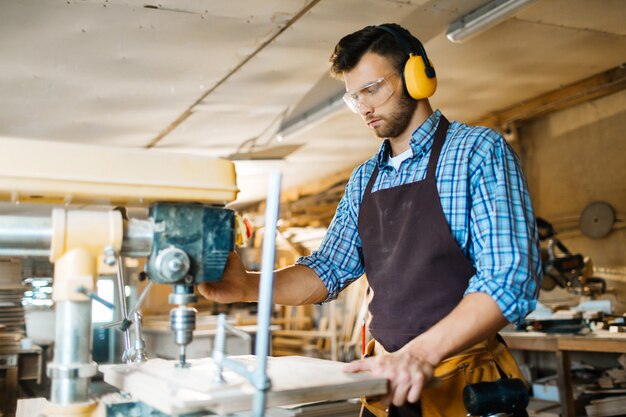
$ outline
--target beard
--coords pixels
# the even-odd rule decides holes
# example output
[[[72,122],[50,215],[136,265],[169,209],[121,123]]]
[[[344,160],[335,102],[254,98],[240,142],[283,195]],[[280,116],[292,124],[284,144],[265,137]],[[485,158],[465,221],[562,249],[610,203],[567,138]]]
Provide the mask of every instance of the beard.
[[[388,117],[381,117],[384,123],[377,127],[373,128],[376,136],[383,139],[386,138],[395,138],[405,131],[410,121],[417,106],[417,101],[408,96],[408,94],[404,91],[398,102],[396,107]]]

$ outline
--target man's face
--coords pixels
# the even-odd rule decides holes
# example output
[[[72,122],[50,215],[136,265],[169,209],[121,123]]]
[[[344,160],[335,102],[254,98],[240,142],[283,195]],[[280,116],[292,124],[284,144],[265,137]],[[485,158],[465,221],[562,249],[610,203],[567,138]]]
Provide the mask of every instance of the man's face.
[[[357,111],[378,137],[383,138],[395,138],[405,131],[416,107],[417,103],[404,93],[401,76],[396,71],[391,62],[385,57],[372,53],[366,53],[354,69],[344,74],[344,82],[349,95],[355,100],[355,106]],[[372,85],[376,86],[376,94],[385,94],[381,97],[389,96],[379,105],[377,99],[368,100],[368,94],[373,94],[367,87]],[[377,89],[391,89],[391,94],[386,93]],[[375,82],[381,79],[385,79],[379,85]]]

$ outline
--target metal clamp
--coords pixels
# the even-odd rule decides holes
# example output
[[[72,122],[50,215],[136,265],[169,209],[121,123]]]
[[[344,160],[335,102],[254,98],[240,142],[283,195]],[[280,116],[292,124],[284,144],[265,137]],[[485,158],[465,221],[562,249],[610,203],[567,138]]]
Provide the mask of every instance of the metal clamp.
[[[225,350],[225,345],[226,335],[228,331],[249,342],[251,339],[251,335],[227,323],[226,319],[226,315],[222,313],[218,317],[218,322],[217,331],[213,353],[213,358],[217,366],[214,381],[217,384],[222,384],[226,382],[223,376],[223,369],[227,366],[232,366],[234,361],[228,359]]]

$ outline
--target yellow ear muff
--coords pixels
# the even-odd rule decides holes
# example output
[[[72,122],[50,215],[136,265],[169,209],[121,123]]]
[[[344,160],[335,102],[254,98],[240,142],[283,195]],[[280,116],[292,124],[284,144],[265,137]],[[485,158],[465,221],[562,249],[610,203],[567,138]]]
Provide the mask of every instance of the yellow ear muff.
[[[433,95],[437,86],[436,73],[431,61],[427,57],[424,47],[418,39],[409,34],[410,39],[404,34],[395,29],[393,24],[384,24],[375,27],[392,35],[395,40],[399,43],[409,56],[405,64],[403,76],[405,87],[411,97],[417,100],[427,98]],[[413,42],[413,47],[410,43]]]
[[[437,81],[436,77],[429,78],[426,74],[426,69],[424,59],[419,55],[411,53],[405,65],[404,72],[404,78],[406,89],[411,97],[417,100],[427,98],[433,95],[437,86]],[[429,59],[429,63],[432,68],[432,63]]]

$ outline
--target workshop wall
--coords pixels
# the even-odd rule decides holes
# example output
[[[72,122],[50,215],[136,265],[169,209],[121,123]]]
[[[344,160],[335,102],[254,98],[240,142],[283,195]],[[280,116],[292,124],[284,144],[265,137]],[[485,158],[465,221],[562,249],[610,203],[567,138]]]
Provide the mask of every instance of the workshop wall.
[[[591,258],[594,266],[594,275],[607,279],[608,288],[615,288],[616,294],[608,294],[601,298],[611,299],[615,310],[621,313],[626,312],[626,141],[623,133],[626,129],[626,89],[611,95],[544,116],[523,125],[519,132],[519,140],[513,145],[520,155],[525,170],[536,215],[544,218],[553,224],[557,232],[557,236],[571,251]],[[605,238],[593,239],[585,236],[580,230],[579,219],[585,207],[595,201],[607,201],[615,210],[617,220],[612,230]],[[542,293],[540,298],[545,300],[569,297],[567,293],[558,289]]]

